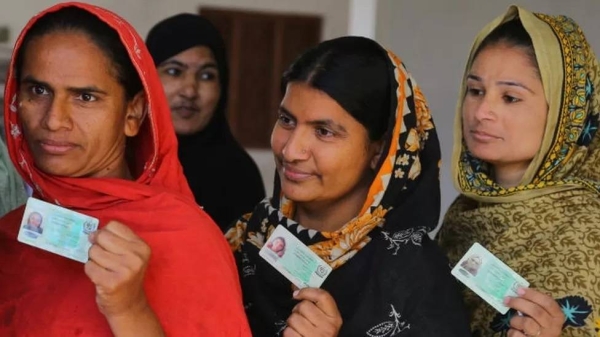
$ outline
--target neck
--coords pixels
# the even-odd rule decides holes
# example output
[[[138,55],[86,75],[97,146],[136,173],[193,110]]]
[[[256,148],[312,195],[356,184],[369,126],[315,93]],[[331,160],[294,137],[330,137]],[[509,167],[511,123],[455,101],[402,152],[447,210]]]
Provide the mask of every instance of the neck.
[[[493,175],[496,182],[505,189],[518,186],[522,179],[529,165],[530,162],[522,163],[503,165],[493,165]]]
[[[117,160],[116,160],[109,164],[102,170],[90,175],[89,177],[102,178],[114,178],[128,180],[134,180],[130,170],[125,156],[123,156]]]
[[[126,180],[133,180],[133,177],[130,171],[126,162],[113,172],[115,174],[108,177],[111,177],[118,178]]]
[[[365,201],[369,188],[368,184],[367,186],[362,186],[346,194],[343,198],[330,202],[325,202],[297,203],[294,219],[306,228],[322,232],[333,232],[338,230],[358,215]]]

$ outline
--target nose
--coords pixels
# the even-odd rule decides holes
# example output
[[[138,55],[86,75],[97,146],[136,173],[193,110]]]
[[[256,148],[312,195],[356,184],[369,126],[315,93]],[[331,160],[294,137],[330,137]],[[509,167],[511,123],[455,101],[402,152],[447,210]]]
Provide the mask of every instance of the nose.
[[[182,97],[192,100],[198,97],[198,88],[199,84],[198,79],[194,76],[190,74],[189,74],[184,77],[183,81],[184,81],[179,93]]]
[[[59,96],[55,96],[53,100],[50,103],[45,113],[42,121],[42,125],[49,131],[57,131],[61,129],[71,129],[73,125],[71,113],[72,113],[70,104],[68,102],[68,98],[63,98]]]
[[[310,157],[310,142],[309,135],[306,131],[301,128],[297,128],[290,132],[289,136],[285,142],[282,152],[283,159],[287,162],[303,161]]]
[[[478,104],[473,107],[474,111],[474,116],[477,121],[490,120],[495,118],[495,102],[491,95],[487,94],[480,97]]]

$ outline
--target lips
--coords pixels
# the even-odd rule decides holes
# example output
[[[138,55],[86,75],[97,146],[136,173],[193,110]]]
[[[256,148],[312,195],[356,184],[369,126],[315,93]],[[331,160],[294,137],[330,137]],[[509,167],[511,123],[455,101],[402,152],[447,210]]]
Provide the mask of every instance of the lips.
[[[77,145],[69,142],[50,140],[45,140],[39,141],[40,146],[44,152],[55,155],[59,155],[64,154],[75,148]]]
[[[287,164],[283,164],[282,168],[282,172],[286,179],[292,181],[297,182],[301,182],[309,179],[313,177],[315,175],[309,172],[300,170],[292,166]]]
[[[481,142],[488,142],[501,139],[502,138],[484,131],[478,130],[471,130],[470,133],[473,139],[474,139]]]
[[[177,106],[172,108],[172,111],[179,116],[186,119],[191,117],[195,115],[200,112],[200,109],[195,106]]]

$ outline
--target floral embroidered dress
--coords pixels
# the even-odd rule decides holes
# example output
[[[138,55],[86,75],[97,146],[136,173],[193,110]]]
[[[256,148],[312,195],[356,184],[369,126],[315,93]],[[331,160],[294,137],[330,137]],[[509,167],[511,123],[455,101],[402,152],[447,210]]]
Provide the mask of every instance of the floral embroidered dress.
[[[294,204],[284,197],[265,200],[226,233],[236,257],[242,285],[246,310],[254,336],[280,336],[296,302],[292,298],[292,284],[257,254],[278,224],[284,226],[334,268],[321,287],[334,296],[344,322],[339,336],[369,336],[373,337],[414,336],[469,336],[468,324],[456,281],[452,278],[446,257],[427,234],[438,222],[440,207],[439,171],[440,153],[437,135],[425,100],[419,88],[398,58],[382,48],[381,52],[389,58],[389,72],[391,87],[390,122],[384,154],[362,209],[357,217],[335,232],[319,232],[307,229],[293,220]],[[273,195],[281,196],[280,188],[276,186]]]
[[[541,148],[526,172],[519,186],[505,189],[493,182],[485,164],[470,155],[462,140],[460,112],[462,108],[459,103],[455,127],[455,148],[452,162],[454,183],[462,194],[449,209],[440,233],[440,242],[455,264],[474,242],[479,242],[531,283],[531,287],[553,295],[559,302],[566,317],[562,336],[600,336],[598,332],[600,312],[600,168],[600,136],[597,132],[600,113],[600,72],[597,59],[577,24],[571,18],[529,12],[513,5],[508,11],[484,28],[475,41],[467,67],[469,69],[474,53],[483,39],[498,25],[518,17],[532,39],[549,109],[545,134]],[[506,336],[513,310],[502,316],[471,292],[465,290],[466,304],[472,315],[472,327],[475,336]],[[460,97],[464,96],[464,85]]]

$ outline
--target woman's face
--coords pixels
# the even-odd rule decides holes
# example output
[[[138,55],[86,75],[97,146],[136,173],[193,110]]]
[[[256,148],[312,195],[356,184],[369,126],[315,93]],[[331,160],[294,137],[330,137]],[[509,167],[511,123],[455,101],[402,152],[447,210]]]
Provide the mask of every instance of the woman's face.
[[[36,213],[32,213],[29,217],[28,222],[29,225],[36,227],[40,227],[42,223],[42,217],[40,214]]]
[[[467,90],[462,106],[462,118],[463,136],[469,151],[473,156],[491,164],[495,167],[499,166],[526,169],[533,158],[540,149],[545,129],[548,107],[539,73],[527,54],[522,48],[498,44],[487,47],[479,53],[473,63],[466,80]]]
[[[171,115],[176,133],[182,135],[193,134],[203,130],[209,123],[213,116],[221,95],[221,88],[218,67],[211,49],[205,46],[197,46],[186,50],[170,58],[159,65],[158,70],[171,110]]]
[[[284,249],[285,248],[285,244],[283,240],[280,238],[276,238],[272,243],[272,250],[276,252],[278,252]]]
[[[64,32],[60,31],[33,38],[24,52],[18,93],[19,111],[19,118],[23,128],[25,139],[32,153],[36,166],[43,171],[52,175],[71,177],[121,177],[128,168],[124,158],[126,136],[135,136],[139,129],[144,102],[143,95],[139,95],[131,101],[127,101],[124,88],[117,79],[112,62],[98,46],[84,33],[74,31]]]
[[[286,198],[298,203],[329,205],[358,196],[365,199],[372,176],[371,172],[377,162],[378,144],[369,140],[367,129],[342,108],[336,101],[322,91],[315,89],[304,83],[294,83],[288,84],[280,109],[278,120],[272,132],[271,143],[281,184],[282,191]]]

